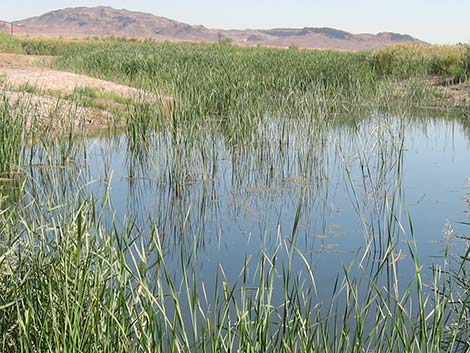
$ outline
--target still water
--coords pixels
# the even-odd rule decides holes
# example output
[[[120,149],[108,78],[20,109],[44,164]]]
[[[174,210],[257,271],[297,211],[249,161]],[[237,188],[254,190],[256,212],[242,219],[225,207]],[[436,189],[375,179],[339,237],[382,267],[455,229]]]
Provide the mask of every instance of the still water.
[[[467,246],[454,235],[468,233],[469,227],[459,223],[467,221],[470,168],[470,130],[464,122],[447,119],[412,119],[389,116],[373,116],[354,123],[322,123],[289,119],[265,118],[249,129],[235,133],[222,123],[192,136],[165,130],[137,140],[122,135],[114,138],[90,138],[68,151],[44,152],[39,145],[32,153],[33,166],[42,163],[55,164],[67,153],[73,155],[73,166],[68,168],[31,168],[31,197],[60,199],[71,192],[78,198],[82,193],[92,195],[101,209],[103,226],[122,231],[123,236],[147,237],[153,224],[164,241],[168,261],[177,279],[183,254],[191,254],[192,265],[197,270],[199,281],[209,288],[213,287],[218,274],[231,284],[241,280],[242,268],[255,277],[262,254],[272,258],[274,254],[281,260],[291,257],[289,271],[314,277],[319,297],[327,297],[337,275],[341,275],[345,267],[360,268],[366,273],[378,265],[385,255],[388,243],[396,245],[392,258],[398,269],[398,278],[403,282],[412,281],[413,265],[408,247],[415,242],[420,261],[427,268],[444,263],[442,256],[447,246],[456,253]],[[61,185],[63,193],[43,187],[38,191],[33,185]]]

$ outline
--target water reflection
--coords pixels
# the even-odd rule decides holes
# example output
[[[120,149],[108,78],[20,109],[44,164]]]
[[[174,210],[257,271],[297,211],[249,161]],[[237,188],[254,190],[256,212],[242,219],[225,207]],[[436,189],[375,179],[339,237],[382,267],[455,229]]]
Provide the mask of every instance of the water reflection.
[[[399,276],[406,277],[413,265],[407,254],[407,247],[414,234],[420,253],[428,264],[442,251],[442,228],[448,218],[453,221],[460,220],[464,207],[462,200],[466,177],[470,174],[468,159],[470,133],[466,122],[436,119],[422,120],[404,119],[386,115],[378,115],[356,122],[320,122],[312,120],[263,118],[254,128],[246,130],[243,139],[233,140],[233,133],[223,124],[216,125],[197,135],[162,131],[150,134],[144,139],[122,136],[109,139],[90,139],[66,148],[62,146],[34,146],[29,153],[24,201],[53,200],[56,205],[76,203],[91,196],[101,225],[111,230],[122,229],[125,236],[149,238],[153,226],[162,237],[167,254],[177,269],[183,254],[195,254],[191,259],[200,272],[200,280],[209,283],[214,281],[214,274],[222,267],[228,282],[237,280],[248,258],[254,258],[252,271],[256,271],[259,256],[277,252],[281,244],[289,244],[303,255],[292,262],[292,271],[303,272],[308,262],[325,296],[333,284],[332,279],[342,271],[342,266],[356,260],[364,271],[372,275],[393,244],[394,252],[387,260],[399,264]],[[55,210],[45,209],[45,213],[53,214]],[[283,256],[290,257],[288,250]]]

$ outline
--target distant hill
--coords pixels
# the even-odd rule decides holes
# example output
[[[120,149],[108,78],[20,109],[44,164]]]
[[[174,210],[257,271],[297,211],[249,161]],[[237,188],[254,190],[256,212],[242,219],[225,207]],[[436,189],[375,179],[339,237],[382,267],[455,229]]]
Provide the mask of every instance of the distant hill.
[[[40,16],[14,22],[14,29],[16,34],[38,36],[89,37],[95,36],[102,37],[114,36],[134,38],[150,38],[163,41],[191,41],[214,42],[224,38],[230,38],[233,43],[244,45],[261,45],[279,47],[287,47],[294,44],[304,48],[315,48],[353,50],[359,50],[376,49],[388,44],[399,42],[419,42],[419,40],[408,35],[395,33],[361,34],[355,34],[332,28],[283,28],[263,30],[225,30],[211,29],[198,25],[191,25],[146,13],[115,9],[110,7],[78,7],[49,12]],[[7,31],[11,30],[9,24],[0,21],[0,30]]]
[[[10,32],[11,28],[11,24],[7,22],[0,20],[0,31],[5,32]]]

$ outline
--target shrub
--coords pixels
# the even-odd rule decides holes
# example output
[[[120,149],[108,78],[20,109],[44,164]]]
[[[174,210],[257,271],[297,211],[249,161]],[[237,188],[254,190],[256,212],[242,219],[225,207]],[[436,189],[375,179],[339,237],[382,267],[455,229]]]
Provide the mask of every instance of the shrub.
[[[403,44],[391,45],[373,52],[369,57],[369,62],[375,71],[380,75],[398,78],[406,78],[430,75],[452,75],[457,78],[461,76],[465,71],[462,67],[466,50],[464,45],[443,45],[411,44]]]

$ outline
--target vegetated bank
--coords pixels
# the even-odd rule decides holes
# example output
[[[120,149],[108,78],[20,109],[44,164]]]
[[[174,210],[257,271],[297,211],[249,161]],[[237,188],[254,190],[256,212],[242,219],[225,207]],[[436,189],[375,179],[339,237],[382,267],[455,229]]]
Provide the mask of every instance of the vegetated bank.
[[[227,118],[268,114],[277,116],[298,115],[307,115],[318,112],[362,110],[382,104],[388,108],[399,105],[444,106],[469,104],[465,99],[466,89],[462,99],[455,101],[446,96],[453,92],[436,86],[426,78],[436,74],[448,83],[464,82],[469,78],[469,46],[396,45],[373,52],[346,52],[290,49],[252,48],[215,44],[175,43],[159,43],[116,38],[81,40],[17,38],[2,34],[0,50],[29,54],[59,56],[51,65],[58,68],[86,74],[142,88],[175,98],[177,117],[185,116],[185,123],[196,122],[200,117],[215,116]]]

